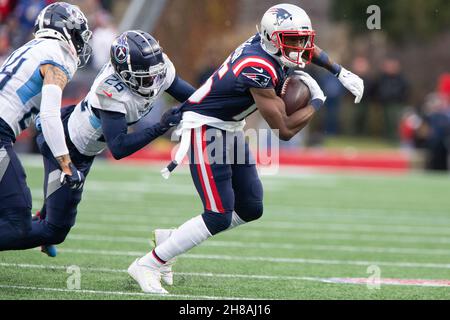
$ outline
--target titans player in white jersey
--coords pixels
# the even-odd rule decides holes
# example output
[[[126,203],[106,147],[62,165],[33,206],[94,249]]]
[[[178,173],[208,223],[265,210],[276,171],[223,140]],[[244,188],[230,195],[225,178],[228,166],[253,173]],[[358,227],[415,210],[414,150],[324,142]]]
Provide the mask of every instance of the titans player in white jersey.
[[[62,90],[75,74],[76,70],[87,62],[91,51],[87,43],[91,35],[86,18],[78,7],[60,1],[44,8],[37,18],[35,26],[34,39],[12,53],[0,68],[0,250],[14,249],[31,231],[31,194],[26,182],[26,176],[23,168],[13,149],[13,145],[18,135],[30,125],[32,116],[40,111],[43,132],[59,172],[58,181],[70,188],[78,188],[83,182],[83,177],[71,160],[67,146],[60,116]]]
[[[87,177],[95,157],[108,147],[115,159],[121,159],[139,150],[180,122],[182,114],[175,107],[164,114],[159,123],[139,131],[128,133],[128,127],[137,122],[150,112],[155,102],[165,91],[182,103],[196,90],[192,86],[177,76],[173,64],[163,52],[158,42],[148,33],[137,30],[123,32],[113,43],[110,52],[110,62],[105,65],[98,75],[86,97],[77,105],[64,108],[62,112],[62,120],[66,136],[66,141],[72,161],[84,177]],[[44,159],[45,177],[44,186],[45,202],[42,209],[32,222],[32,229],[27,236],[15,245],[15,249],[26,249],[41,246],[43,252],[52,257],[57,254],[55,245],[64,241],[71,228],[75,223],[77,208],[82,196],[83,187],[72,189],[60,183],[57,162],[50,149],[50,145],[45,134],[41,134],[36,138]]]

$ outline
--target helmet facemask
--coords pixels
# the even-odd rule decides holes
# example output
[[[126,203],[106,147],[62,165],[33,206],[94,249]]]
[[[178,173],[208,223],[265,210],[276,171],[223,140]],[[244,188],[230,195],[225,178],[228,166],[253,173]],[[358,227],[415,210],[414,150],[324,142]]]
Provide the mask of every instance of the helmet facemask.
[[[141,70],[124,70],[119,73],[124,83],[134,92],[138,94],[147,98],[151,98],[157,95],[161,89],[164,84],[165,76],[166,78],[167,67],[165,63],[159,63],[158,65],[152,66],[147,71]]]
[[[271,38],[274,45],[276,47],[280,50],[281,56],[281,62],[288,67],[293,68],[303,68],[312,61],[314,48],[315,31],[306,30],[304,31],[277,31],[273,33]]]
[[[88,42],[92,36],[92,31],[88,30],[84,30],[81,34],[77,34],[75,37],[77,38],[76,41],[73,41],[78,57],[78,68],[81,68],[85,66],[88,62],[92,54],[92,48],[88,43]]]
[[[291,68],[303,68],[311,62],[313,56],[315,32],[312,27],[311,21],[307,13],[301,8],[295,5],[289,4],[280,4],[269,8],[263,16],[258,30],[261,38],[261,46],[266,52],[274,57],[284,66]]]

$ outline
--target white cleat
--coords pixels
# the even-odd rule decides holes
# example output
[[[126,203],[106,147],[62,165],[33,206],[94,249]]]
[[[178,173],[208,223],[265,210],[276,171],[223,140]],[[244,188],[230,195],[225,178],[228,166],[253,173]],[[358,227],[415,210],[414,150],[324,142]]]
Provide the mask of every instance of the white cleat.
[[[161,278],[164,284],[171,286],[173,285],[173,272],[172,268],[175,262],[176,262],[176,258],[174,258],[166,262],[166,264],[161,267]],[[152,238],[153,246],[155,247],[161,244],[169,238],[171,234],[175,229],[157,229],[153,231],[153,240]]]
[[[154,266],[143,265],[139,264],[139,259],[137,259],[128,267],[128,273],[140,286],[143,292],[147,293],[160,294],[169,294],[161,285],[161,272],[159,268]]]

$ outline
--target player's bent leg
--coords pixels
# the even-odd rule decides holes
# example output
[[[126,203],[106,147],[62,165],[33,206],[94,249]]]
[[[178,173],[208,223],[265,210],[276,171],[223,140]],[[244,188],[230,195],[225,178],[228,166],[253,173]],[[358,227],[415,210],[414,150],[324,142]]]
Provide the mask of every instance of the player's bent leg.
[[[161,267],[161,280],[167,285],[172,286],[173,284],[173,272],[172,268],[176,261],[176,258],[172,258],[171,260],[167,261],[165,265]],[[153,231],[153,235],[152,240],[153,248],[155,248],[160,245],[167,240],[175,229],[157,229]]]
[[[41,219],[41,225],[47,226],[45,230],[41,230],[41,233],[45,238],[41,240],[41,251],[53,258],[57,252],[56,245],[64,242],[67,235],[70,231],[75,222],[77,214],[77,208],[82,198],[83,189],[78,190],[74,190],[65,185],[61,185],[59,178],[61,172],[59,165],[53,157],[41,134],[37,139],[40,150],[43,155],[45,172],[44,193],[46,198],[45,203],[40,213]],[[78,169],[87,177],[95,157],[85,156],[79,153],[73,145],[68,145],[72,160]]]
[[[141,288],[145,287],[149,290],[148,286],[152,283],[156,286],[152,289],[156,292],[161,289],[156,284],[161,279],[161,270],[162,266],[175,257],[186,252],[195,247],[214,235],[225,230],[230,226],[234,207],[234,193],[231,180],[232,174],[230,165],[215,162],[210,159],[206,150],[208,142],[204,139],[206,128],[193,129],[191,145],[191,162],[190,167],[193,180],[204,206],[204,213],[191,219],[172,232],[171,236],[165,241],[151,252],[137,261],[131,266],[132,270],[136,270],[136,264],[154,269],[160,270],[159,274],[146,273],[151,279],[140,279],[139,283]]]
[[[52,224],[45,220],[33,220],[31,226],[31,230],[23,237],[17,240],[14,245],[10,246],[12,250],[24,250],[33,248],[38,247],[44,245],[56,245],[62,243],[65,239],[71,228],[69,227],[60,227]],[[54,249],[49,249],[43,250],[42,250],[50,256],[57,255],[51,251]]]
[[[81,200],[83,190],[73,190],[66,185],[62,185],[60,181],[60,176],[61,172],[58,164],[52,155],[46,156],[45,153],[43,158],[44,162],[45,175],[44,184],[45,204],[41,212],[40,219],[33,219],[30,232],[14,244],[11,249],[16,250],[22,250],[29,249],[41,246],[41,250],[49,256],[53,257],[57,254],[55,245],[62,243],[66,238],[72,227],[75,223],[77,212],[77,207]],[[88,169],[84,171],[87,175]]]
[[[31,230],[31,210],[28,208],[12,208],[8,209],[0,210],[0,251],[9,250],[14,250],[17,242],[26,237]]]
[[[236,163],[232,166],[233,176],[232,180],[235,193],[235,212],[233,212],[232,222],[230,228],[230,229],[238,226],[247,223],[260,219],[263,214],[263,187],[256,168],[255,162],[249,150],[248,144],[243,140],[241,140],[236,143],[236,148],[241,148],[245,154],[245,163]]]
[[[208,211],[202,214],[202,217],[206,226],[211,234],[211,235],[215,235],[226,230],[231,226],[232,218],[233,211],[229,210],[228,211],[221,213],[214,212]]]
[[[11,250],[17,241],[27,235],[31,228],[31,194],[26,182],[26,174],[19,160],[12,147],[11,142],[0,137],[0,250]]]
[[[247,203],[238,203],[235,208],[235,213],[240,219],[244,221],[244,223],[248,223],[254,221],[255,221],[261,218],[263,214],[263,202],[261,201],[250,201]]]

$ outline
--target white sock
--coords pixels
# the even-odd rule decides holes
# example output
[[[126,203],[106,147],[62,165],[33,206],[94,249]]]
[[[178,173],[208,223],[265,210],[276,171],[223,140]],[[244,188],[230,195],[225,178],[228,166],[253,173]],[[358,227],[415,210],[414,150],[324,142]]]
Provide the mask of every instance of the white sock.
[[[164,261],[168,261],[177,256],[188,251],[194,247],[199,245],[212,236],[205,224],[201,215],[200,215],[188,221],[172,232],[172,233],[168,239],[154,249],[157,256]],[[156,260],[152,253],[150,253],[151,259]]]
[[[157,267],[159,268],[159,267],[163,266],[163,263],[158,260],[154,255],[152,249],[152,251],[144,256],[138,260],[138,263],[141,265]]]
[[[236,212],[233,211],[232,216],[232,220],[230,226],[226,231],[230,230],[234,228],[247,223],[238,216]]]

